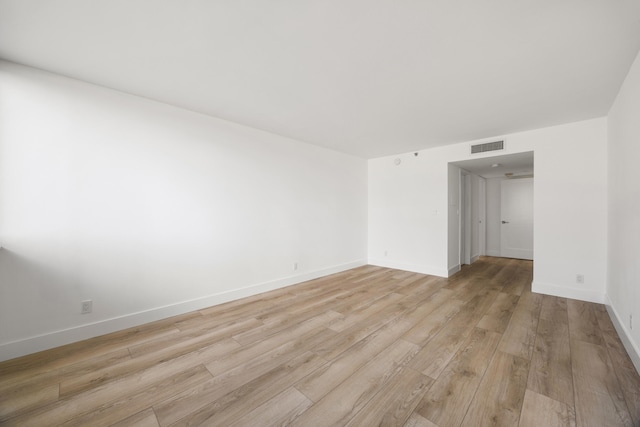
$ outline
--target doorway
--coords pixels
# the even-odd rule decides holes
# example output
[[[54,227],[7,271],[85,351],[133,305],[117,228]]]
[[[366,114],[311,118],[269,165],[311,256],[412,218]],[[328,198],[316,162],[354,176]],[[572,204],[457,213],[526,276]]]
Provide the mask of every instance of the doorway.
[[[450,259],[449,265],[471,263],[482,255],[528,259],[533,259],[533,193],[534,171],[534,152],[527,152],[514,154],[488,157],[449,163],[459,169],[459,184],[460,214],[456,217],[449,217],[458,224],[449,227],[449,244],[457,242],[459,255],[458,260]],[[502,186],[504,182],[506,211],[502,212]],[[455,229],[457,236],[451,234]]]

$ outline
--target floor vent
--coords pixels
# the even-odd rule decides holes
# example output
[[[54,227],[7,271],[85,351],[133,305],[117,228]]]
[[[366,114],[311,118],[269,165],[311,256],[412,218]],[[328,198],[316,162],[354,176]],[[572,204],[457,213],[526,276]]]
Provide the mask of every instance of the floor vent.
[[[471,146],[471,154],[474,154],[486,152],[500,150],[504,150],[504,140],[499,140],[501,141],[497,141],[486,143],[474,145]]]

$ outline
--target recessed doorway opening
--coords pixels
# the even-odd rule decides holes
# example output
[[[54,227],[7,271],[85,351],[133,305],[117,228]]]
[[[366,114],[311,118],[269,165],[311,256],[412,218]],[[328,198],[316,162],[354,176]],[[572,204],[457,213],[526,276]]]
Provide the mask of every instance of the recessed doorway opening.
[[[449,262],[450,270],[463,264],[471,264],[480,256],[484,255],[533,260],[533,209],[534,155],[533,151],[514,154],[486,157],[450,163],[449,184],[450,199],[459,198],[450,202],[451,213],[449,220],[454,222],[449,226],[449,244],[457,246],[449,251]]]

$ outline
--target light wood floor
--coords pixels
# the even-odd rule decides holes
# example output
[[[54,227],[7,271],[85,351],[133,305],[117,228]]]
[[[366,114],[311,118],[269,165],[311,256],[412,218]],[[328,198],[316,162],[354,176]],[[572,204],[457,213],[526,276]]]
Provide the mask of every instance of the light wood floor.
[[[488,425],[511,426],[640,426],[640,379],[623,347],[603,306],[531,293],[532,262],[494,258],[483,258],[449,279],[368,266],[305,283],[63,347],[0,363],[0,425],[38,426],[79,425],[165,426],[174,425],[253,426],[285,425],[306,426],[465,426]]]

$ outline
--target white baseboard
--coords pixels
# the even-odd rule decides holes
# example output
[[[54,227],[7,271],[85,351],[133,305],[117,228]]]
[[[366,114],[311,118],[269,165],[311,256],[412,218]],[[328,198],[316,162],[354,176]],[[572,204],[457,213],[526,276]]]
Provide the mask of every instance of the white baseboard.
[[[475,255],[471,257],[470,263],[472,264],[477,261],[480,257],[480,255]]]
[[[605,304],[605,294],[593,291],[576,288],[572,288],[568,287],[534,281],[532,284],[532,292],[580,300],[584,301]]]
[[[6,343],[0,344],[0,361],[3,361],[56,347],[109,333],[201,309],[238,299],[303,282],[358,267],[366,264],[366,260],[358,260],[351,262],[297,275],[248,286],[195,299],[100,321]]]
[[[387,268],[391,268],[406,271],[429,275],[432,275],[442,277],[448,277],[448,270],[427,266],[399,262],[388,260],[373,259],[369,259],[368,264]]]
[[[607,294],[605,304],[607,311],[622,342],[638,373],[640,374],[640,349],[632,339],[630,332],[626,327],[626,323],[622,320]]]
[[[498,251],[494,251],[488,250],[486,254],[487,256],[496,257],[501,257],[501,253]]]

